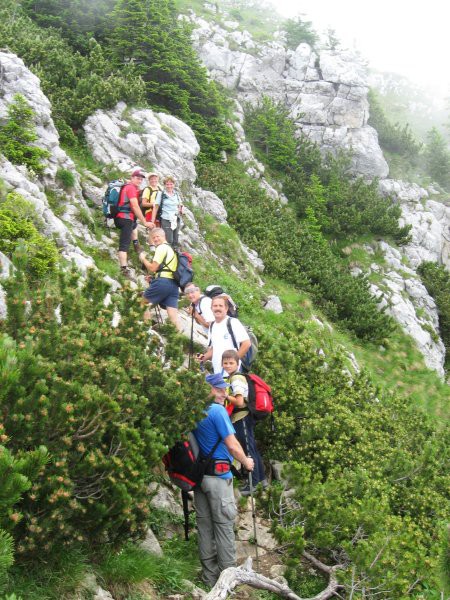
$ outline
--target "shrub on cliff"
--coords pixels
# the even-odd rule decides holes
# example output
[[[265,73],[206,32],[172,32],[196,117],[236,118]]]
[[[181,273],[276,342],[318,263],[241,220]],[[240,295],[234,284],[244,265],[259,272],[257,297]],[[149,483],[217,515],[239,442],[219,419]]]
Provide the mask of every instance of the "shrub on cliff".
[[[248,138],[254,147],[258,157],[268,168],[272,174],[283,182],[283,191],[296,210],[298,215],[303,220],[306,216],[308,209],[312,209],[324,234],[333,238],[339,238],[369,233],[392,236],[398,243],[405,243],[408,239],[410,226],[399,227],[400,208],[380,195],[376,179],[369,184],[361,177],[350,177],[350,157],[341,154],[335,157],[322,158],[318,146],[309,141],[305,136],[298,137],[295,125],[290,116],[287,108],[265,96],[257,106],[247,106],[245,118],[245,127]]]
[[[439,330],[446,349],[446,366],[450,367],[450,275],[443,265],[432,262],[423,262],[418,268],[419,275],[420,274],[425,286],[430,294],[435,300],[437,307],[439,319]]]
[[[38,138],[34,122],[34,112],[22,95],[16,94],[7,108],[7,116],[6,123],[0,126],[0,153],[4,155],[8,160],[14,164],[25,165],[33,174],[42,175],[45,167],[43,161],[51,155],[48,151],[33,144]]]
[[[41,278],[55,270],[58,260],[58,251],[54,241],[40,233],[37,227],[41,224],[35,212],[32,204],[15,192],[10,192],[4,199],[0,198],[0,227],[1,231],[0,250],[11,258],[16,251],[20,251],[21,261],[21,266],[30,278]]]
[[[13,452],[35,447],[44,440],[51,458],[17,507],[24,516],[13,533],[19,555],[48,553],[56,548],[78,542],[87,542],[96,548],[106,544],[117,546],[130,537],[137,537],[142,533],[148,513],[148,486],[152,471],[169,445],[198,418],[206,393],[201,376],[178,369],[183,359],[179,338],[170,330],[164,356],[160,354],[157,338],[150,338],[142,322],[136,295],[129,290],[116,295],[108,307],[102,302],[109,289],[99,274],[91,272],[83,283],[76,274],[59,274],[58,285],[28,288],[20,273],[5,284],[8,291],[8,318],[2,328],[14,341],[15,383],[3,397],[1,407],[2,422]],[[121,313],[120,323],[114,327],[112,321],[116,310]]]
[[[335,254],[321,232],[321,228],[313,212],[309,211],[308,217],[300,224],[291,209],[268,197],[244,171],[242,165],[231,160],[226,164],[209,165],[199,171],[200,184],[206,189],[211,189],[224,199],[230,223],[238,232],[244,242],[257,251],[264,262],[267,272],[311,293],[315,301],[331,319],[340,323],[362,339],[383,340],[392,330],[392,320],[378,309],[377,301],[371,295],[364,277],[353,277]]]

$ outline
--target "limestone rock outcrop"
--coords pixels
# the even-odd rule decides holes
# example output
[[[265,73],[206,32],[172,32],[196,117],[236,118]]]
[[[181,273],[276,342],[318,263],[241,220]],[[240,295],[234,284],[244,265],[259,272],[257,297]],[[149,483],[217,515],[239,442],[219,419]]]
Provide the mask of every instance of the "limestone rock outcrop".
[[[34,205],[36,212],[44,221],[44,234],[55,239],[61,250],[61,255],[69,262],[73,261],[82,272],[94,265],[93,259],[80,249],[77,242],[77,237],[94,246],[99,244],[79,218],[79,209],[87,211],[87,206],[82,196],[77,173],[73,162],[60,147],[58,134],[52,119],[50,102],[41,90],[39,79],[26,68],[22,60],[12,53],[0,51],[0,122],[4,122],[7,117],[8,109],[16,94],[22,95],[34,111],[34,119],[38,136],[37,144],[51,154],[46,162],[43,180],[39,181],[23,166],[14,165],[0,154],[0,177],[3,181],[7,191],[15,191]],[[57,174],[60,169],[70,171],[74,176],[74,186],[69,190],[63,189],[57,180]],[[49,203],[46,192],[52,191],[60,204],[61,218],[56,216]]]
[[[163,113],[157,113],[149,109],[130,109],[125,103],[119,102],[113,111],[98,110],[86,120],[84,127],[86,138],[94,157],[97,161],[106,165],[111,165],[127,174],[135,165],[150,169],[155,169],[162,175],[172,174],[178,181],[194,182],[196,175],[193,161],[200,149],[192,129],[174,116]]]
[[[392,200],[400,205],[402,210],[402,224],[411,224],[411,241],[402,248],[402,252],[408,259],[411,266],[415,268],[424,261],[432,261],[445,265],[450,271],[450,203],[440,202],[432,199],[429,192],[416,184],[411,184],[407,182],[391,180],[380,181],[380,189],[383,194],[392,198]]]
[[[385,178],[388,174],[388,167],[380,149],[376,131],[368,125],[367,75],[365,66],[357,55],[351,51],[326,50],[316,53],[308,44],[302,43],[294,50],[286,49],[282,42],[274,41],[262,44],[253,40],[248,32],[240,33],[207,21],[191,13],[189,18],[194,26],[192,37],[194,45],[200,57],[213,79],[234,92],[239,102],[255,104],[264,94],[286,105],[297,126],[298,130],[320,144],[322,151],[353,150],[353,171],[364,176]],[[235,37],[239,33],[239,43]]]

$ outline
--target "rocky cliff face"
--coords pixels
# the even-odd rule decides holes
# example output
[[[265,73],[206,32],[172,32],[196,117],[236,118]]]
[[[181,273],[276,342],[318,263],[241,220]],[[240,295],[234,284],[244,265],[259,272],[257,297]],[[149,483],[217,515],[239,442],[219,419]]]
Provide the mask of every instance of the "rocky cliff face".
[[[324,51],[317,55],[308,44],[300,44],[295,51],[286,49],[280,41],[262,44],[255,42],[248,32],[235,31],[236,23],[228,23],[226,29],[191,14],[190,19],[194,26],[193,41],[201,59],[214,79],[233,92],[241,103],[249,102],[255,104],[264,94],[287,105],[300,132],[319,144],[324,152],[333,152],[340,148],[353,150],[353,170],[368,177],[387,177],[388,167],[379,147],[377,132],[367,124],[368,112],[366,69],[356,55],[347,51]]]
[[[65,260],[75,262],[81,271],[95,266],[94,260],[78,245],[102,248],[115,257],[115,243],[108,234],[96,239],[80,218],[80,209],[90,214],[85,197],[100,205],[104,189],[101,181],[89,172],[77,173],[74,164],[60,147],[58,135],[53,123],[50,104],[40,88],[39,81],[16,56],[0,51],[0,119],[4,118],[15,93],[21,93],[34,109],[40,145],[50,151],[43,181],[34,180],[24,167],[14,166],[0,155],[0,177],[9,189],[14,189],[32,203],[44,222],[47,234],[55,237]],[[431,199],[427,190],[399,182],[384,179],[380,184],[382,191],[401,203],[405,222],[413,224],[412,242],[401,250],[403,256],[386,245],[382,246],[388,266],[384,270],[384,285],[373,289],[375,294],[383,293],[390,312],[414,339],[424,355],[426,364],[442,375],[444,354],[442,342],[436,342],[437,328],[436,307],[412,269],[425,260],[434,260],[448,264],[450,252],[450,208]],[[195,186],[196,173],[194,163],[198,145],[192,130],[176,118],[149,110],[133,109],[120,102],[113,111],[97,111],[85,124],[86,137],[94,158],[106,167],[111,165],[126,172],[136,165],[175,175],[192,206],[210,214],[221,223],[226,223],[226,213],[222,201],[212,193]],[[364,89],[361,73],[347,61],[328,54],[320,63],[328,79],[314,82],[337,80],[328,108],[309,100],[317,115],[322,111],[322,132],[325,136],[328,127],[335,132],[342,127],[349,133],[351,124],[361,123],[358,132],[367,131],[365,96],[356,92],[356,88]],[[289,89],[301,88],[319,69],[310,51],[302,46],[293,54],[283,50],[276,43],[265,50],[268,65],[272,65],[275,54],[281,61],[277,68],[280,77],[289,72]],[[264,167],[255,161],[242,128],[242,106],[237,100],[235,129],[240,146],[238,157],[248,164],[248,170],[273,197],[284,198],[264,180]],[[221,257],[214,255],[206,243],[192,212],[188,209],[182,234],[183,244],[193,253],[222,262]],[[252,71],[247,69],[243,85],[240,78],[236,85],[241,99],[255,98],[264,91],[248,81]],[[242,245],[242,253],[248,258],[248,274],[258,278],[263,266],[255,253]],[[61,188],[57,175],[59,169],[69,170],[77,181],[69,192]],[[64,210],[60,217],[55,215],[47,199],[48,189],[56,193]],[[258,85],[269,79],[270,70],[263,75],[263,62],[261,56],[258,60]],[[1,276],[6,276],[10,264],[0,255],[3,267]],[[0,286],[0,317],[5,311],[4,296]],[[243,35],[243,45],[252,49],[253,42]],[[307,68],[300,68],[300,61],[309,56]],[[268,82],[269,90],[280,94],[273,82]],[[341,103],[345,84],[349,87],[347,98]],[[240,273],[243,269],[227,264],[231,270]],[[338,76],[332,76],[332,68],[341,69]],[[302,72],[304,77],[296,83],[294,77]],[[231,73],[236,65],[229,56]],[[376,155],[382,155],[376,143]]]
[[[243,106],[247,102],[255,105],[263,94],[285,104],[298,127],[298,131],[317,143],[324,153],[344,149],[353,152],[353,173],[369,178],[380,177],[380,191],[402,206],[403,222],[411,225],[411,242],[399,251],[384,243],[380,248],[385,254],[386,269],[382,288],[373,286],[374,295],[382,293],[389,312],[414,339],[424,356],[427,365],[443,376],[444,348],[441,341],[435,342],[438,332],[436,307],[414,270],[422,261],[429,260],[442,263],[449,268],[450,210],[445,204],[431,200],[429,192],[416,185],[387,179],[388,167],[379,145],[376,131],[368,125],[369,107],[367,96],[369,87],[367,70],[360,57],[350,51],[326,50],[316,54],[308,44],[301,44],[293,51],[285,48],[282,34],[278,41],[262,44],[254,41],[248,32],[235,31],[239,23],[227,22],[222,26],[197,17],[192,11],[189,18],[194,27],[193,41],[200,57],[212,77],[235,94],[237,123],[234,124],[240,146],[239,157],[249,166],[248,172],[257,178],[272,196],[283,197],[264,180],[264,167],[254,159],[242,129]]]

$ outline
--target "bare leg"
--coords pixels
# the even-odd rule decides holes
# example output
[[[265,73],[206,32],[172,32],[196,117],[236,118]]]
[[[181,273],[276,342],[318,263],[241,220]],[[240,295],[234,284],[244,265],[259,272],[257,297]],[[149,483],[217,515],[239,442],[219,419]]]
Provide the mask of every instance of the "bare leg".
[[[169,319],[176,328],[178,332],[181,332],[182,330],[181,324],[179,320],[178,313],[178,309],[173,307],[168,307],[166,308]]]
[[[127,252],[122,251],[118,251],[118,255],[119,265],[122,267],[126,267],[127,265]]]

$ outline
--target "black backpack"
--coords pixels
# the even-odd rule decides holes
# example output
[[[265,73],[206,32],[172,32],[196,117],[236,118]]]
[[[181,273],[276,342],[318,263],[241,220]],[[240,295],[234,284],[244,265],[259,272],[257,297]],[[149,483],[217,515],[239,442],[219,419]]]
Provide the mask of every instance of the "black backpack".
[[[189,524],[188,493],[200,485],[213,455],[221,440],[220,436],[210,452],[206,457],[201,457],[199,447],[196,439],[192,431],[186,439],[176,442],[174,446],[164,455],[162,459],[166,470],[172,483],[181,489],[184,518],[185,538],[188,542]]]
[[[232,299],[223,289],[223,288],[217,285],[209,285],[205,290],[204,294],[212,299],[217,296],[222,295],[227,297],[229,304],[227,315],[231,317],[237,318],[239,309],[238,306]]]

